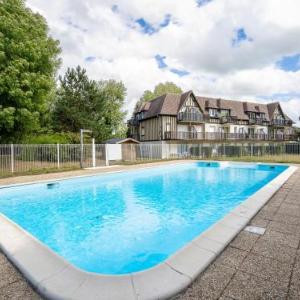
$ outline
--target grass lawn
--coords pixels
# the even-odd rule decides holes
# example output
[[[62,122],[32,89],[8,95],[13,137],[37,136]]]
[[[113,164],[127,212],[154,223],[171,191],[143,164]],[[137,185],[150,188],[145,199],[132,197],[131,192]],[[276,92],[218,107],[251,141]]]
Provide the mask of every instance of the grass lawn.
[[[151,163],[158,162],[163,162],[181,160],[187,159],[204,160],[227,161],[236,161],[255,162],[278,163],[289,163],[300,164],[300,155],[266,155],[264,156],[243,156],[239,157],[235,156],[231,157],[218,157],[214,156],[206,158],[192,157],[186,157],[166,159],[144,160],[117,162],[111,162],[110,165],[131,165]],[[20,172],[16,172],[12,174],[8,169],[0,174],[0,178],[4,178],[8,177],[26,175],[34,175],[50,173],[78,170],[80,169],[79,164],[78,166],[62,167],[59,169],[51,167],[47,168],[47,167],[38,168]]]
[[[209,159],[224,161],[239,161],[254,162],[258,162],[277,163],[291,163],[300,164],[300,155],[277,155],[269,156],[271,155],[267,155],[263,156],[252,156],[232,157],[214,157]]]
[[[190,157],[184,158],[185,157],[177,158],[166,159],[146,160],[129,161],[119,162],[115,162],[115,164],[130,165],[150,163],[163,161],[167,162],[168,161],[172,161],[188,159],[203,160],[227,161],[235,161],[256,162],[279,163],[291,163],[300,164],[300,155],[265,155],[263,156],[242,156],[240,157],[236,156],[218,157],[214,156],[205,158],[194,157]]]
[[[3,178],[19,176],[31,175],[35,175],[51,173],[56,173],[69,171],[78,170],[81,168],[79,167],[65,167],[63,168],[58,169],[56,168],[48,168],[34,169],[20,172],[16,172],[12,173],[8,171],[7,172],[3,172],[0,176],[0,179]]]

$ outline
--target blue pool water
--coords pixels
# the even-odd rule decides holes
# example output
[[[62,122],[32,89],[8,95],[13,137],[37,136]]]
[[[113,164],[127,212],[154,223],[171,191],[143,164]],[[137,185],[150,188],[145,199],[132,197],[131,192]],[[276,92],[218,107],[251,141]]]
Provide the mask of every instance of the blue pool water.
[[[225,164],[201,162],[169,165],[133,171],[65,180],[49,185],[44,183],[0,189],[0,211],[77,267],[87,271],[109,274],[123,274],[147,269],[161,262],[212,225],[247,198],[287,168],[286,166],[277,166],[238,164]]]

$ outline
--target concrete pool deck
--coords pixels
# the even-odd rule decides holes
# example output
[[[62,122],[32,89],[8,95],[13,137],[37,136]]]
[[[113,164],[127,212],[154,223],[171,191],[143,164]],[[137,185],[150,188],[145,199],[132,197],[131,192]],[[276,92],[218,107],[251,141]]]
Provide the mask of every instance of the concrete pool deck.
[[[176,298],[181,299],[217,299],[221,297],[231,299],[284,298],[288,293],[295,298],[299,299],[299,294],[300,277],[299,273],[300,261],[299,245],[300,233],[300,201],[299,197],[300,189],[300,174],[299,169],[272,198],[250,223],[267,228],[266,233],[262,236],[242,231],[209,268],[201,274],[191,286]],[[11,265],[1,253],[0,266],[0,299],[38,299],[38,296]],[[57,174],[47,174],[45,175],[34,176],[34,180],[57,179]],[[3,183],[0,179],[0,184],[18,183],[16,178],[9,178],[15,181]],[[28,181],[33,181],[33,175],[29,177]],[[86,174],[86,171],[80,171],[84,173],[78,175]]]

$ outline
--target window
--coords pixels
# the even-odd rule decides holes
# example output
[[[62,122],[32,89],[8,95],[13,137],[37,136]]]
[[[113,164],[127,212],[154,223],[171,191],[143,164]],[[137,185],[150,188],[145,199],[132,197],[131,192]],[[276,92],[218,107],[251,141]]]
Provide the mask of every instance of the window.
[[[220,111],[220,116],[222,117],[226,117],[230,115],[230,111],[229,110],[225,110],[223,109],[221,110]]]
[[[239,129],[239,133],[242,134],[244,133],[244,127],[240,127]]]
[[[212,117],[217,117],[218,116],[217,109],[214,109],[210,108],[209,111],[209,115]]]
[[[249,118],[252,119],[256,119],[256,114],[253,112],[249,112]]]
[[[141,128],[141,136],[144,136],[145,134],[145,129],[143,125]]]
[[[166,123],[166,131],[169,132],[171,131],[171,124],[170,123]]]

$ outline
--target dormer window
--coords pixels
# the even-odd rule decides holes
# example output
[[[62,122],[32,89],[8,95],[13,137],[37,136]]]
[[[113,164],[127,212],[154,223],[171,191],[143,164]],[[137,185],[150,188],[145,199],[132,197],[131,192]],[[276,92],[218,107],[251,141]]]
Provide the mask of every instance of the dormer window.
[[[137,120],[140,120],[144,118],[144,112],[141,112],[137,114],[136,117]]]
[[[226,109],[221,109],[220,112],[220,117],[226,117],[230,116],[230,111]]]
[[[257,116],[257,118],[261,119],[265,119],[265,113],[259,113]]]
[[[218,114],[217,109],[211,108],[209,110],[209,116],[212,117],[218,117]]]
[[[249,112],[249,119],[256,119],[256,113],[254,112]]]

